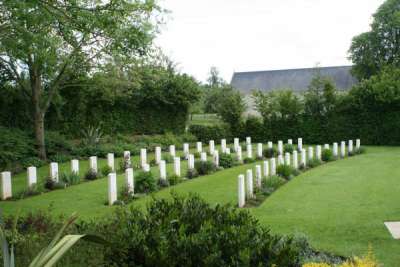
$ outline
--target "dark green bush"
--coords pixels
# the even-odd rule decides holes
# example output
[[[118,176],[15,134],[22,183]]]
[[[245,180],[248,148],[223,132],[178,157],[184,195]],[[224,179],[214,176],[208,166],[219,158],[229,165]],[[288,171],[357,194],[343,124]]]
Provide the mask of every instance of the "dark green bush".
[[[318,166],[322,164],[323,163],[319,160],[315,158],[312,159],[307,162],[307,166],[310,168],[313,168]]]
[[[186,176],[188,179],[192,179],[198,177],[199,175],[196,169],[188,169],[187,172]]]
[[[272,158],[278,155],[277,150],[277,149],[273,147],[274,148],[267,148],[263,150],[263,154],[265,158]]]
[[[148,193],[153,192],[157,190],[157,182],[153,176],[151,172],[147,172],[139,171],[135,176],[135,180],[134,178],[135,184],[135,191],[139,193]]]
[[[163,188],[171,186],[170,185],[169,180],[167,179],[158,179],[157,181],[157,185],[159,188]]]
[[[120,188],[119,193],[119,195],[118,199],[120,203],[118,204],[121,205],[125,205],[131,202],[136,199],[135,195],[130,191],[129,187],[125,184]],[[108,205],[108,202],[107,203]]]
[[[61,163],[69,161],[73,158],[72,156],[65,154],[56,154],[49,156],[49,160],[52,162],[56,162]]]
[[[189,132],[194,135],[197,139],[198,140],[203,142],[206,143],[210,140],[230,139],[231,138],[231,134],[228,126],[222,125],[209,126],[201,125],[191,125],[189,128]]]
[[[101,168],[101,173],[103,176],[107,176],[108,174],[112,172],[112,168],[110,166],[106,165]]]
[[[294,150],[294,146],[290,144],[285,144],[284,147],[284,153],[289,153],[291,154]]]
[[[80,176],[77,174],[73,172],[68,174],[66,173],[62,173],[60,176],[60,180],[67,185],[74,185],[80,183]]]
[[[195,168],[198,174],[201,175],[205,175],[210,174],[216,171],[216,167],[214,163],[210,161],[196,161],[195,164]]]
[[[219,166],[225,168],[230,168],[239,164],[235,156],[231,154],[229,154],[221,153],[219,157]]]
[[[272,176],[265,179],[263,179],[262,188],[263,188],[263,192],[268,195],[275,191],[281,186],[286,183],[286,180],[279,176]]]
[[[34,166],[38,168],[43,166],[47,163],[46,162],[36,157],[29,157],[21,160],[21,164],[24,169],[28,168],[26,167]]]
[[[72,144],[68,141],[66,137],[58,132],[52,131],[46,131],[45,137],[45,141],[47,153],[49,157],[59,154],[61,155],[64,154],[70,154],[72,151]]]
[[[289,180],[294,173],[294,168],[288,165],[284,164],[277,166],[277,174],[282,177],[286,179],[287,180]]]
[[[52,179],[49,177],[45,179],[44,188],[51,191],[52,190],[62,189],[65,188],[66,184],[62,181],[57,182]]]
[[[101,177],[100,173],[93,170],[94,169],[88,169],[84,176],[85,181],[86,180],[95,180]]]
[[[322,161],[327,162],[334,160],[333,152],[329,149],[323,149],[321,153],[321,155]]]
[[[168,153],[169,154],[164,153],[162,156],[162,159],[166,161],[166,163],[173,163],[174,161],[174,157],[172,156]]]
[[[244,157],[243,163],[246,164],[254,163],[256,160],[254,158],[250,158],[246,157],[245,159]]]
[[[365,147],[359,147],[361,148],[357,149],[354,150],[355,154],[362,154],[366,152],[366,151]]]
[[[168,181],[170,185],[175,185],[181,182],[182,180],[182,178],[176,175],[171,175],[169,176],[168,177]]]

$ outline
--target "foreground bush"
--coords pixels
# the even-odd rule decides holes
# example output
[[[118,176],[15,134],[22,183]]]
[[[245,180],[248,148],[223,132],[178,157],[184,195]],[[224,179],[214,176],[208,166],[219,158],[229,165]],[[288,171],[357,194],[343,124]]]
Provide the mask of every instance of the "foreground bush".
[[[153,176],[151,172],[147,172],[141,171],[135,175],[135,180],[134,178],[135,184],[135,192],[142,193],[149,193],[157,190],[157,182],[155,178]]]

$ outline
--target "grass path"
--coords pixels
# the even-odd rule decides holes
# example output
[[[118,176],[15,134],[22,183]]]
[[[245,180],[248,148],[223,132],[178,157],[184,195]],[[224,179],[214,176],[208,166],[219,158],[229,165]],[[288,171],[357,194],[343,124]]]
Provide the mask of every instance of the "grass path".
[[[365,253],[371,244],[379,261],[388,266],[400,266],[400,240],[393,240],[383,224],[384,221],[400,220],[400,148],[368,148],[368,153],[363,155],[334,162],[315,168],[297,177],[277,191],[260,206],[249,210],[260,220],[261,225],[269,226],[275,232],[287,234],[305,233],[316,248],[344,255],[359,255]],[[108,207],[103,205],[106,200],[107,193],[106,178],[96,181],[79,185],[14,202],[12,201],[0,202],[0,208],[7,214],[14,213],[18,210],[26,212],[36,209],[43,209],[51,206],[54,214],[64,213],[68,214],[77,211],[82,219],[86,219],[108,214],[116,207]],[[199,194],[211,203],[237,203],[237,175],[256,164],[249,164],[240,166],[195,179],[161,191],[156,193],[155,197],[168,197],[171,190],[181,193],[195,192]],[[152,197],[145,197],[135,201],[132,205],[144,206]],[[123,176],[119,175],[118,180],[120,185],[123,181]]]

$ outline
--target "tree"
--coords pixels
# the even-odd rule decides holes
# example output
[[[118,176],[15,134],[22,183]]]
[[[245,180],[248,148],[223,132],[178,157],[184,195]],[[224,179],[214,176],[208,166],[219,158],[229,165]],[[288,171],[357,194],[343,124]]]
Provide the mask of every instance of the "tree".
[[[380,6],[378,10],[373,16],[373,22],[371,25],[371,31],[363,33],[353,38],[352,44],[349,51],[350,57],[354,64],[353,71],[354,75],[360,80],[371,77],[373,75],[378,73],[384,66],[389,65],[400,67],[400,0],[388,0]]]
[[[220,75],[219,70],[214,66],[210,67],[209,76],[207,79],[208,86],[212,88],[218,88],[224,85],[226,85],[226,83]]]
[[[45,160],[46,156],[44,124],[47,110],[62,86],[67,86],[66,81],[69,73],[82,66],[86,66],[89,70],[102,65],[116,57],[120,60],[127,60],[145,54],[154,37],[159,20],[154,15],[163,11],[152,1],[135,0],[105,1],[82,0],[78,1],[51,1],[47,0],[29,1],[2,0],[0,4],[0,72],[6,71],[23,95],[31,100],[34,128],[39,157]]]

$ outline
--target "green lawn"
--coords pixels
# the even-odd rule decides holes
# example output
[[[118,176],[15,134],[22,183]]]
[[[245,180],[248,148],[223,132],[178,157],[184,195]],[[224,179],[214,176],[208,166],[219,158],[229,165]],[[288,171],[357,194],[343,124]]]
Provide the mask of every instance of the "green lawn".
[[[359,255],[366,252],[370,244],[373,248],[378,259],[387,266],[399,266],[400,258],[400,241],[392,239],[383,224],[384,221],[400,220],[400,148],[375,148],[369,148],[366,154],[326,164],[304,173],[282,187],[269,198],[260,207],[249,209],[264,225],[269,226],[275,232],[290,234],[304,233],[308,236],[311,242],[316,248],[344,255]],[[51,210],[55,214],[64,213],[68,214],[78,210],[81,219],[109,214],[115,207],[104,206],[107,196],[107,182],[105,178],[96,181],[90,182],[18,201],[10,201],[0,202],[0,206],[6,214],[14,213],[19,210],[26,212],[36,209],[43,209],[51,206]],[[188,181],[156,193],[155,197],[168,197],[171,190],[181,193],[196,192],[206,199],[211,203],[237,203],[237,175],[256,164],[249,164],[226,170],[211,175]],[[135,201],[132,205],[144,206],[152,198],[148,196]],[[123,182],[123,176],[119,175],[118,180],[120,186]],[[187,165],[182,161],[182,167]]]

